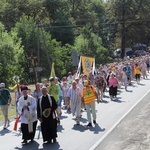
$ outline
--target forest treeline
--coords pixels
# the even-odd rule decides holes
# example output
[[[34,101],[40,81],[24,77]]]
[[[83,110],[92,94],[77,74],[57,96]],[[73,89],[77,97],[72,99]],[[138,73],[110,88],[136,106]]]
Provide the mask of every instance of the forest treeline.
[[[77,51],[79,55],[91,56],[96,58],[96,64],[108,63],[112,60],[113,50],[122,46],[122,39],[124,39],[124,47],[131,47],[136,43],[143,43],[149,45],[150,41],[150,0],[109,0],[105,1],[101,0],[0,0],[0,74],[0,81],[5,82],[8,84],[13,84],[13,76],[18,75],[22,83],[29,83],[33,82],[34,74],[29,72],[29,70],[32,66],[30,58],[31,54],[36,57],[35,62],[35,66],[42,67],[44,70],[39,74],[41,78],[49,78],[52,63],[54,62],[56,75],[59,77],[66,75],[68,71],[72,71],[76,68],[72,63],[71,55],[73,50]]]

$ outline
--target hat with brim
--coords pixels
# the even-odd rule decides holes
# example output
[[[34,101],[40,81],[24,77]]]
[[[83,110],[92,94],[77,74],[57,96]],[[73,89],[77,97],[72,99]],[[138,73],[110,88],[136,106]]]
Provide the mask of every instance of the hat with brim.
[[[43,112],[43,116],[46,118],[48,118],[50,114],[50,111],[47,109],[46,108]]]

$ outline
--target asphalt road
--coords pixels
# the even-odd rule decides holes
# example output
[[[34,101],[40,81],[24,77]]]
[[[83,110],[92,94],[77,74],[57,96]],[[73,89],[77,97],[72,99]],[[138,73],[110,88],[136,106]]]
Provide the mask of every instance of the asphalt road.
[[[116,123],[118,123],[122,120],[124,115],[140,100],[143,101],[143,95],[149,91],[150,87],[150,80],[142,80],[140,86],[133,82],[133,86],[129,87],[127,92],[123,89],[119,89],[118,93],[118,97],[116,101],[112,101],[107,97],[104,98],[104,102],[96,105],[97,117],[97,124],[89,129],[86,127],[87,123],[86,114],[87,113],[83,112],[80,125],[75,125],[75,122],[71,114],[67,114],[65,110],[63,112],[60,126],[58,126],[58,134],[57,143],[48,145],[43,145],[42,138],[40,130],[40,126],[38,125],[35,138],[35,142],[29,144],[25,146],[21,146],[21,134],[19,131],[17,132],[12,131],[14,122],[13,121],[11,125],[7,130],[3,130],[1,126],[0,129],[0,149],[10,150],[19,149],[24,150],[29,149],[27,150],[48,149],[52,149],[52,150],[56,149],[62,150],[60,149],[67,150],[75,150],[79,149],[84,150],[93,149],[95,144],[99,144],[98,141],[100,141],[111,131],[112,127],[115,127]],[[108,96],[108,93],[105,95]],[[99,148],[101,149],[103,150],[103,148]]]
[[[150,150],[150,107],[150,93],[148,93],[138,105],[128,114],[114,130],[99,144],[95,150],[138,150]]]

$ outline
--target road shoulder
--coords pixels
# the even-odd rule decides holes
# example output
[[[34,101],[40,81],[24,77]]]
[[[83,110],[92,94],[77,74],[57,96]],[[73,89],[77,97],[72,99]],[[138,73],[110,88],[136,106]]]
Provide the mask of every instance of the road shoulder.
[[[138,105],[127,115],[113,131],[102,141],[96,149],[97,150],[101,149],[104,150],[109,150],[107,149],[116,150],[149,150],[150,148],[150,132],[149,134],[150,126],[150,102],[149,97],[150,99],[150,93],[148,93]]]

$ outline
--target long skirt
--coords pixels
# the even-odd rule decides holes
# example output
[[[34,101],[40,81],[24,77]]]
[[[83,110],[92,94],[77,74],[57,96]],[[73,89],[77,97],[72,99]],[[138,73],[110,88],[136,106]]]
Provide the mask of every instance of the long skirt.
[[[109,95],[112,96],[116,96],[117,94],[117,86],[115,87],[111,86],[110,88],[109,86]]]
[[[36,128],[37,124],[37,121],[36,121],[34,122],[33,123],[33,132],[31,133],[29,133],[28,128],[28,124],[21,123],[22,139],[27,140],[33,140],[35,135]]]

